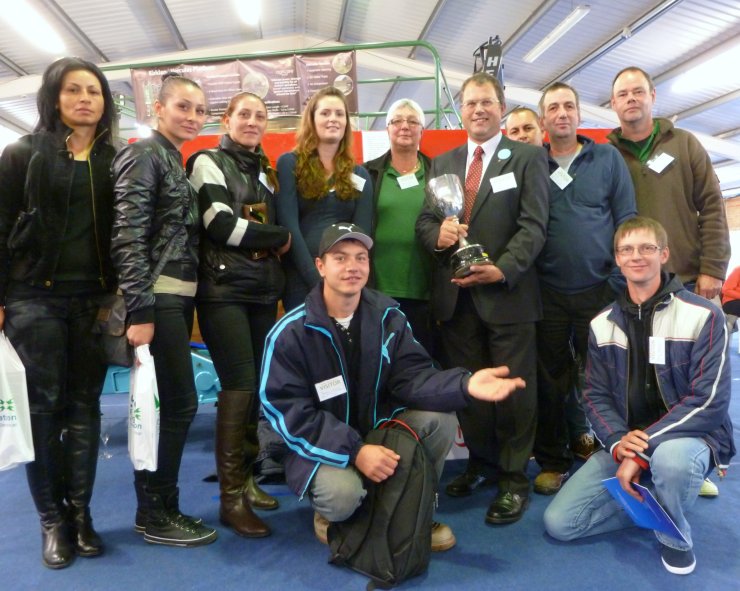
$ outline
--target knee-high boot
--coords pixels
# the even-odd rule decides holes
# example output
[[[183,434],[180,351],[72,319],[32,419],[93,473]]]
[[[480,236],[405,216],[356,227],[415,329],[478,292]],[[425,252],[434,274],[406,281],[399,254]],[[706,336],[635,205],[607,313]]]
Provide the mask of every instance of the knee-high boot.
[[[42,562],[48,568],[59,569],[70,565],[74,558],[74,546],[71,541],[66,521],[66,511],[64,505],[64,487],[62,470],[63,462],[61,435],[61,416],[54,414],[31,413],[31,418],[35,457],[35,461],[26,465],[27,480],[41,522],[42,542]]]
[[[279,504],[278,500],[260,488],[255,479],[253,469],[254,464],[259,452],[259,442],[257,432],[257,422],[255,409],[259,406],[253,402],[253,409],[250,414],[249,422],[246,429],[245,461],[247,469],[247,476],[244,493],[248,501],[253,508],[265,510],[274,510],[278,508]]]
[[[66,498],[68,506],[68,519],[71,536],[77,555],[84,557],[92,557],[100,555],[103,551],[103,544],[93,525],[89,507],[97,468],[101,420],[99,404],[91,404],[74,403],[69,406],[67,416],[67,429],[64,441]]]
[[[264,537],[271,533],[270,529],[253,511],[244,493],[246,480],[245,447],[246,428],[254,398],[254,392],[233,390],[225,390],[219,393],[217,412],[216,439],[216,462],[221,494],[220,501],[220,521],[245,537]]]

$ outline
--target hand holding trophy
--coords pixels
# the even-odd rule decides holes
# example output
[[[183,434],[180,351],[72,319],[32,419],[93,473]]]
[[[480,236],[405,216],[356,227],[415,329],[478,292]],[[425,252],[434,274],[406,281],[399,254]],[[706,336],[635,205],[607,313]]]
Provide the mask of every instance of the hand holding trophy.
[[[458,217],[463,208],[464,200],[464,191],[459,178],[456,174],[445,174],[428,181],[426,198],[428,206],[443,220],[452,216],[459,224]],[[492,264],[481,244],[470,244],[465,237],[460,236],[458,250],[451,255],[450,260],[454,277],[459,279],[471,275],[470,266],[475,265],[481,265]]]

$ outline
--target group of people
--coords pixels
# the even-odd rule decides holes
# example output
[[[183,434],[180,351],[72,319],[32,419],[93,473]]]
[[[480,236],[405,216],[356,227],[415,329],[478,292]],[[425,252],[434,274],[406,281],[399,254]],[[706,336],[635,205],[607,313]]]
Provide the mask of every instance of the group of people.
[[[34,133],[5,148],[0,160],[0,322],[27,369],[35,458],[25,470],[41,523],[43,564],[63,569],[77,557],[98,556],[105,549],[89,515],[100,431],[100,394],[106,369],[92,330],[102,295],[119,289],[127,303],[129,344],[151,346],[161,403],[157,470],[134,471],[135,529],[149,543],[191,547],[215,542],[217,530],[180,510],[178,476],[187,435],[198,406],[189,347],[195,312],[220,380],[215,445],[222,523],[244,537],[267,537],[271,528],[252,509],[276,509],[279,503],[255,483],[258,408],[288,446],[284,462],[287,485],[312,503],[317,536],[325,542],[328,523],[351,516],[365,497],[364,478],[379,483],[392,475],[399,457],[385,447],[362,444],[369,429],[400,415],[418,434],[440,477],[455,431],[455,409],[469,450],[468,468],[447,486],[449,496],[465,496],[495,483],[498,488],[484,519],[493,525],[517,522],[526,510],[531,486],[525,469],[532,454],[543,469],[534,482],[535,493],[558,494],[545,515],[546,531],[561,540],[623,527],[625,518],[603,497],[600,478],[616,474],[629,494],[640,477],[649,480],[686,539],[661,538],[663,563],[672,572],[690,572],[695,564],[686,512],[712,467],[723,473],[735,449],[727,410],[730,392],[724,316],[708,299],[718,294],[729,260],[729,241],[721,194],[708,157],[693,136],[650,114],[656,93],[648,73],[629,67],[615,77],[611,102],[622,123],[605,146],[575,133],[580,122],[578,93],[560,82],[543,91],[538,113],[518,108],[507,119],[508,138],[500,132],[506,103],[499,80],[480,72],[463,82],[461,108],[467,143],[431,160],[419,150],[425,112],[410,98],[392,104],[386,120],[391,149],[362,167],[354,160],[348,108],[343,93],[329,86],[313,95],[304,109],[294,151],[281,155],[274,170],[261,145],[268,118],[265,102],[247,91],[233,96],[222,118],[225,132],[216,148],[194,153],[183,168],[182,146],[201,132],[208,111],[206,97],[197,83],[179,75],[164,76],[154,107],[158,125],[152,136],[115,151],[116,116],[108,82],[94,63],[65,57],[47,68],[38,95],[39,121]],[[450,172],[464,180],[465,204],[461,217],[442,218],[424,201],[427,181]],[[466,276],[454,278],[448,261],[462,236],[484,245],[491,264],[473,265]],[[431,549],[446,550],[456,543],[450,526],[434,522]],[[574,454],[589,461],[569,479]],[[279,299],[286,313],[276,324]]]

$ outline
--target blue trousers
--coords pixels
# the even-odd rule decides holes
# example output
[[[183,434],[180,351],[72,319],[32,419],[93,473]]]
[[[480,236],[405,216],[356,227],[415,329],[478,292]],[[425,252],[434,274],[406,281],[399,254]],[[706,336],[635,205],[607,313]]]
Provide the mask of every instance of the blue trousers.
[[[626,528],[634,525],[631,519],[622,509],[602,484],[602,480],[615,476],[617,467],[611,455],[604,449],[592,456],[566,483],[547,508],[544,515],[545,528],[550,535],[558,540],[567,541]],[[704,478],[711,468],[710,449],[704,441],[698,438],[680,438],[663,442],[653,452],[650,462],[650,470],[642,473],[641,483],[650,489],[689,542],[688,544],[659,532],[655,532],[657,538],[663,545],[682,550],[692,547],[691,528],[685,516],[695,501]]]

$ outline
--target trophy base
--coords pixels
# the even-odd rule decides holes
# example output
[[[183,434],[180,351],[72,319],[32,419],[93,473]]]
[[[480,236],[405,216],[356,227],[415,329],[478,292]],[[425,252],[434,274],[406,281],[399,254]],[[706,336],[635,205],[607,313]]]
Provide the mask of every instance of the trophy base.
[[[483,246],[479,244],[471,244],[458,249],[451,257],[451,265],[453,269],[453,276],[458,279],[463,278],[471,274],[470,267],[473,265],[490,265],[492,263],[483,249]]]

